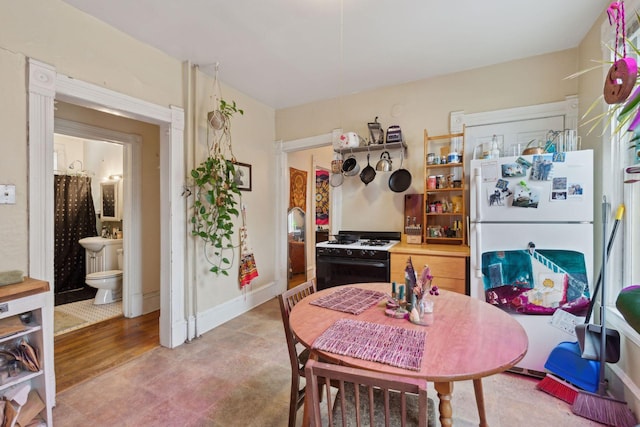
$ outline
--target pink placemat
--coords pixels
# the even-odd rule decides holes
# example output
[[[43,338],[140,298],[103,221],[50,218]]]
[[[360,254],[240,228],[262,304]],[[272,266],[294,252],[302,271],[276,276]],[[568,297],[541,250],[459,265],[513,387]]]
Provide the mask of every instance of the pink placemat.
[[[310,302],[310,304],[338,311],[345,312],[357,315],[375,304],[387,295],[381,292],[354,287],[343,288]]]
[[[312,348],[366,360],[384,363],[389,365],[416,371],[420,369],[426,338],[426,331],[411,330],[396,326],[384,325],[363,321],[348,319],[339,319],[314,341]]]

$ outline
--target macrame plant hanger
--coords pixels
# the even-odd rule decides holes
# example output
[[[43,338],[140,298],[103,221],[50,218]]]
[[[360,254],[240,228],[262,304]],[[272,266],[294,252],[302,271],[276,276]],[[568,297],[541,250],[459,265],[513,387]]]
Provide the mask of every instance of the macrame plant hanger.
[[[220,82],[218,77],[219,73],[219,63],[216,62],[212,97],[214,106],[212,111],[208,112],[207,119],[209,125],[207,128],[207,145],[210,154],[215,157],[224,158],[228,155],[233,163],[236,163],[236,159],[233,153],[230,132],[230,122],[220,109],[221,102],[222,98]],[[212,135],[209,134],[212,130]]]
[[[607,10],[607,14],[611,25],[615,24],[616,28],[614,58],[614,63],[610,68],[605,81],[603,92],[605,101],[609,104],[616,104],[623,103],[629,96],[635,85],[637,78],[638,67],[635,59],[626,56],[626,29],[624,5],[623,1],[612,2]]]

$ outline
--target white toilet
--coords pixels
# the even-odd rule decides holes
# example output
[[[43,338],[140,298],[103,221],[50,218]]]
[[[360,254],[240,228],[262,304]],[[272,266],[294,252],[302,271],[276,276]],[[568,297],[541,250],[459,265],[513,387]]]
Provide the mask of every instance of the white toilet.
[[[88,274],[85,279],[85,283],[97,289],[98,289],[94,301],[95,305],[111,303],[122,299],[122,281],[123,249],[121,248],[116,249],[117,255],[117,269],[99,271]]]

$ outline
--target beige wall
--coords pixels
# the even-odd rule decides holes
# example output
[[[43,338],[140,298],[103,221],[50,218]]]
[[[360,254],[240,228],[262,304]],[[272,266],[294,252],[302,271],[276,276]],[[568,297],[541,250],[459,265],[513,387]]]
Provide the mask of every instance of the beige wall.
[[[0,112],[0,128],[2,132],[0,139],[0,147],[3,153],[0,157],[0,184],[12,184],[16,186],[16,205],[0,205],[0,235],[2,242],[0,249],[0,271],[13,270],[21,270],[26,273],[28,269],[28,253],[27,230],[28,226],[27,185],[27,155],[26,124],[27,102],[25,95],[25,60],[24,56],[0,49]]]
[[[236,115],[232,118],[231,127],[233,154],[238,162],[252,164],[252,191],[241,191],[241,202],[246,205],[249,242],[253,249],[259,276],[250,286],[255,289],[274,280],[275,274],[275,211],[273,203],[275,199],[275,182],[273,165],[275,161],[275,110],[224,84],[221,89],[223,98],[227,100],[235,100],[240,108],[244,111],[244,115]],[[198,300],[197,304],[199,312],[242,295],[237,279],[237,255],[229,277],[223,276],[216,277],[208,271],[211,266],[205,258],[201,241],[196,240],[196,257],[190,254],[187,262],[194,271]],[[195,143],[190,149],[195,153],[195,163],[187,164],[187,173],[207,157],[207,138],[213,138],[207,132],[206,120],[207,112],[214,109],[213,92],[214,82],[212,78],[198,71],[195,80],[195,114],[197,126]],[[236,233],[234,242],[238,242]],[[197,264],[192,265],[194,258]]]
[[[54,66],[57,72],[165,107],[173,105],[187,109],[187,98],[185,68],[180,61],[134,39],[58,0],[28,0],[22,1],[0,0],[0,109],[1,149],[6,155],[0,156],[0,183],[16,184],[17,204],[0,206],[0,232],[3,242],[0,252],[0,270],[20,269],[28,274],[27,137],[27,85],[26,81],[27,59],[32,58]],[[275,197],[272,166],[274,157],[275,123],[274,110],[223,84],[223,96],[229,100],[236,100],[246,114],[233,120],[234,153],[238,161],[253,164],[253,192],[243,192],[242,200],[247,206],[249,233],[260,275],[253,283],[254,289],[274,281],[274,231],[275,219],[271,204]],[[208,265],[200,252],[190,253],[192,239],[188,237],[187,262],[194,274],[184,274],[198,286],[198,311],[203,312],[242,295],[236,279],[236,267],[229,278],[215,276],[208,272]],[[198,72],[198,85],[195,89],[197,138],[185,141],[185,153],[196,151],[196,161],[201,161],[205,157],[206,113],[211,107],[212,79]],[[143,167],[151,174],[158,174],[158,152],[145,153]],[[157,219],[144,224],[152,230],[143,232],[157,238]],[[159,281],[145,274],[145,291]],[[145,199],[142,203],[158,209],[158,199]],[[157,190],[149,191],[143,188],[144,197],[157,197]],[[186,164],[186,171],[190,170],[193,164]],[[156,261],[143,261],[151,266]],[[157,177],[149,181],[157,185]],[[224,63],[220,72],[224,76]],[[155,265],[153,271],[160,271]]]
[[[578,81],[563,79],[574,72],[578,64],[578,50],[573,49],[421,81],[383,88],[344,97],[276,111],[276,138],[285,141],[327,133],[336,128],[357,132],[364,137],[368,137],[367,124],[377,116],[385,129],[392,125],[400,125],[408,147],[404,165],[412,174],[412,186],[404,193],[394,193],[388,189],[388,174],[379,174],[366,188],[357,177],[346,178],[342,187],[343,199],[342,229],[399,230],[403,227],[404,194],[423,192],[424,128],[432,135],[449,133],[449,116],[452,111],[463,110],[468,113],[487,111],[564,100],[565,96],[578,93]],[[400,165],[400,151],[391,151],[394,170]],[[358,153],[357,158],[362,168],[366,165],[366,153]],[[372,161],[379,159],[380,151],[372,152]]]

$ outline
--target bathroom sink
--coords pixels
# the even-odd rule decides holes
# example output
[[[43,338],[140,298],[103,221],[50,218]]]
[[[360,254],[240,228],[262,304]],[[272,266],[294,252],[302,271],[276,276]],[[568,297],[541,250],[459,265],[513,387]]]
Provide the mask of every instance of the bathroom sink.
[[[88,237],[79,240],[80,245],[86,249],[95,252],[101,251],[104,246],[111,245],[122,244],[123,239],[109,239],[98,236]]]

